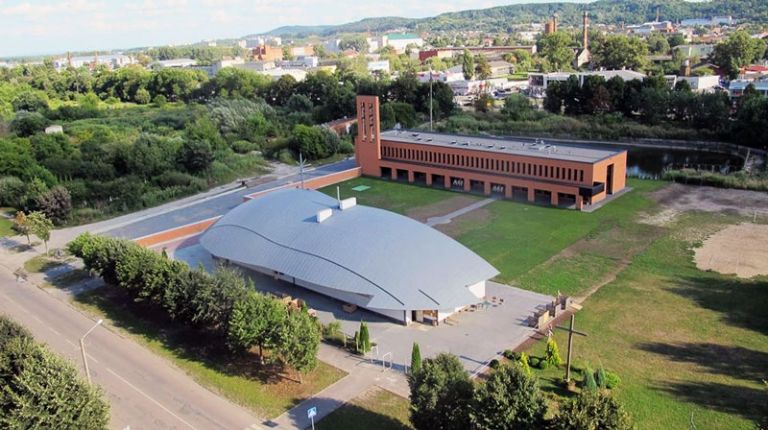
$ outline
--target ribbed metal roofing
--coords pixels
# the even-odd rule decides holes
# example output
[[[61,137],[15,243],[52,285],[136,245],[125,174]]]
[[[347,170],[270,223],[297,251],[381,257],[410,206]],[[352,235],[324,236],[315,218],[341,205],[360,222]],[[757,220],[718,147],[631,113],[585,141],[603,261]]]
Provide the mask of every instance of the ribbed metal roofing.
[[[293,189],[280,191],[243,203],[224,216],[201,237],[201,245],[215,256],[247,265],[271,269],[307,282],[339,291],[362,306],[378,309],[407,310],[450,309],[479,302],[467,287],[496,276],[499,272],[486,261],[453,239],[417,221],[385,210],[360,205],[341,211],[335,199],[317,191]],[[329,208],[333,210],[332,216],[321,223],[316,222],[316,212]]]

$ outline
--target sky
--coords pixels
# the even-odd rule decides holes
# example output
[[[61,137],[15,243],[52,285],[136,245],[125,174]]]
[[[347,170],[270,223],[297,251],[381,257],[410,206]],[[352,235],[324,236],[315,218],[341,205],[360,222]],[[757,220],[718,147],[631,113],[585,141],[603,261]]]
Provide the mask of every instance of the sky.
[[[541,2],[542,0],[393,0],[388,1],[374,0],[0,0],[0,57],[53,54],[74,51],[105,50],[192,43],[204,40],[239,37],[244,35],[262,33],[283,25],[321,25],[346,23],[369,17],[387,16],[422,17],[433,16],[444,12],[484,8],[507,4]]]

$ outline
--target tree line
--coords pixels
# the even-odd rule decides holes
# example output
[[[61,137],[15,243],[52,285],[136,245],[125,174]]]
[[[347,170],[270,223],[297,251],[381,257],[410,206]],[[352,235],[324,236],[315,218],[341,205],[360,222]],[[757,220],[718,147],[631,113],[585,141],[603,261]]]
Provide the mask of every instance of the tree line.
[[[191,269],[186,263],[174,260],[126,240],[93,235],[84,233],[68,244],[68,251],[83,260],[85,268],[101,276],[107,284],[123,289],[136,300],[161,309],[173,320],[201,331],[220,334],[220,339],[235,353],[245,353],[258,345],[261,362],[278,362],[296,370],[300,375],[317,367],[317,352],[321,338],[319,322],[304,309],[290,309],[279,299],[257,292],[250,280],[246,281],[236,269],[220,267],[211,275],[202,268]]]
[[[768,98],[761,97],[751,85],[737,104],[733,106],[725,92],[693,93],[687,81],[679,81],[672,89],[662,77],[649,77],[642,81],[638,80],[625,81],[619,77],[614,77],[606,81],[602,76],[587,76],[581,85],[577,76],[571,75],[568,80],[561,82],[549,82],[543,108],[553,113],[575,116],[582,115],[618,115],[622,118],[637,119],[646,124],[653,125],[664,123],[678,124],[709,132],[712,137],[737,142],[746,146],[765,147],[768,143],[765,136],[759,132],[768,125]]]
[[[505,430],[538,430],[542,429],[567,430],[599,429],[604,430],[628,430],[632,428],[631,419],[617,400],[609,393],[604,372],[593,372],[587,368],[580,393],[572,399],[561,404],[557,412],[548,416],[547,399],[539,387],[536,377],[532,376],[527,361],[515,360],[509,363],[496,364],[485,382],[473,383],[457,356],[445,353],[423,361],[415,344],[412,356],[412,370],[408,378],[411,393],[410,420],[416,430],[442,429],[447,430]]]
[[[11,430],[23,430],[37,428],[81,429],[88,430],[107,429],[109,424],[109,407],[100,389],[85,382],[79,375],[75,367],[68,361],[52,352],[45,346],[37,342],[26,329],[5,316],[0,315],[0,388],[0,428]]]

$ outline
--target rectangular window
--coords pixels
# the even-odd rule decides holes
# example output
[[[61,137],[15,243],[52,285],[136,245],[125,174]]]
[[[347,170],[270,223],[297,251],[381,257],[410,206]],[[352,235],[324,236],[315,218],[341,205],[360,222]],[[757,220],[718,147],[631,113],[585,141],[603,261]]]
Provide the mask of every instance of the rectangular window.
[[[584,170],[580,170],[580,177],[579,181],[582,182],[584,181]]]

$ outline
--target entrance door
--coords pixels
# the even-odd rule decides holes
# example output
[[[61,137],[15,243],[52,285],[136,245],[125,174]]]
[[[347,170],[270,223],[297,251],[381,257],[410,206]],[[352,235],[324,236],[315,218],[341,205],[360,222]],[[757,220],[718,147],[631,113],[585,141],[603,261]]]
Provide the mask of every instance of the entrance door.
[[[613,187],[614,165],[612,164],[608,166],[607,173],[606,182],[607,182],[606,186],[607,194],[613,194]]]

